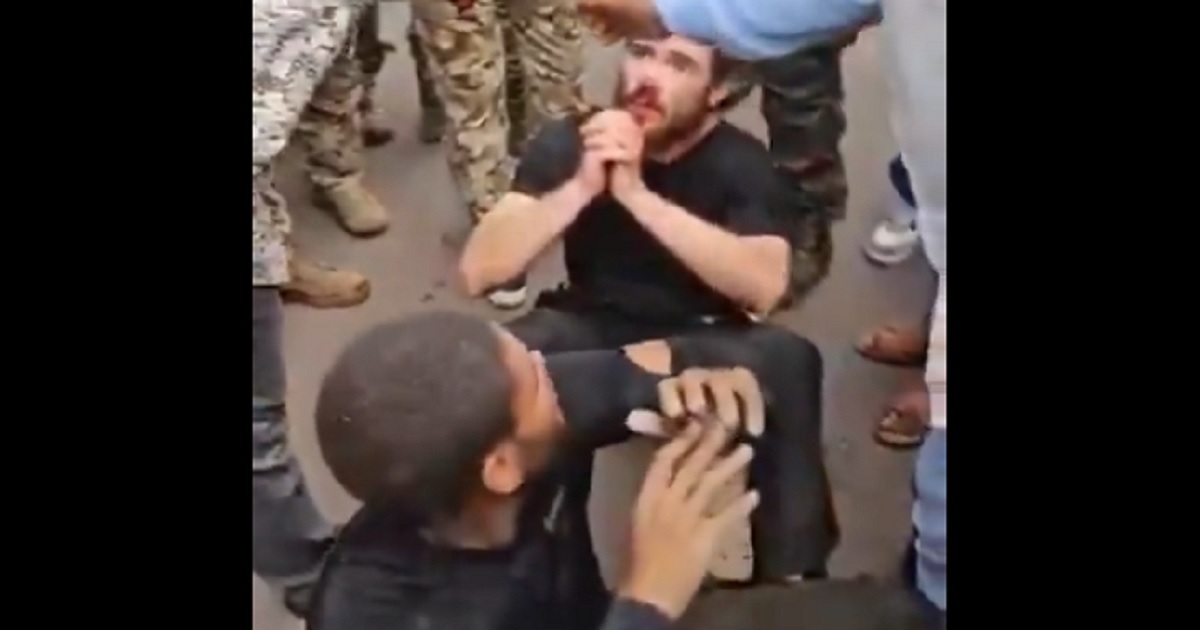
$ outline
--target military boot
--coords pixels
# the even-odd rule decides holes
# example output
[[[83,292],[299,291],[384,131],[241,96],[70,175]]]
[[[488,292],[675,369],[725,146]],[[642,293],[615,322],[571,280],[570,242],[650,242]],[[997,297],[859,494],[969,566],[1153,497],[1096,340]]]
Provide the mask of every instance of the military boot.
[[[367,300],[370,294],[370,284],[368,279],[358,272],[331,267],[299,258],[293,253],[289,260],[290,281],[281,287],[281,296],[285,302],[298,303],[315,308],[346,308],[356,306]]]
[[[375,148],[388,143],[393,140],[394,136],[393,130],[381,124],[377,119],[377,114],[374,110],[362,112],[361,123],[362,131],[363,145],[368,148]]]
[[[423,144],[434,144],[440,142],[444,136],[446,124],[445,110],[436,92],[431,73],[428,57],[417,33],[410,29],[407,38],[410,51],[416,67],[418,94],[420,105],[420,116],[418,126],[418,138]]]
[[[362,237],[372,236],[385,232],[389,225],[386,209],[365,186],[360,175],[354,175],[337,180],[333,183],[315,186],[313,192],[313,201],[316,206],[334,213],[345,230],[352,235]]]

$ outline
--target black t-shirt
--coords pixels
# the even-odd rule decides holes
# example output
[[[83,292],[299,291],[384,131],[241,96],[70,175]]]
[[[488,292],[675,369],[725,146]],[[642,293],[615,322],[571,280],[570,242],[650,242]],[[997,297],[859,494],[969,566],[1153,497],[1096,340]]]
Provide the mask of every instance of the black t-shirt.
[[[704,316],[739,317],[743,309],[706,285],[630,215],[610,194],[604,192],[588,205],[564,236],[566,266],[572,293],[592,308],[605,309],[645,320],[691,323]],[[669,164],[646,161],[641,174],[649,189],[700,218],[741,236],[774,235],[787,239],[785,213],[790,211],[788,191],[778,176],[766,147],[750,134],[722,120],[695,148]],[[565,119],[549,123],[531,140],[516,171],[512,190],[537,197],[555,190],[575,175],[583,153],[577,120]]]

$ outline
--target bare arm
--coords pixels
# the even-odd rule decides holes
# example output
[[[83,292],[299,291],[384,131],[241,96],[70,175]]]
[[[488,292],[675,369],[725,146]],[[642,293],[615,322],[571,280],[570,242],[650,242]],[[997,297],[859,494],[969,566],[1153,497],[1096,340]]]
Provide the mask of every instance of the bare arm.
[[[573,180],[538,199],[525,194],[512,192],[503,196],[494,209],[487,213],[472,233],[461,256],[459,268],[467,293],[474,297],[523,273],[535,259],[551,245],[574,220],[590,198]]]
[[[460,260],[460,271],[467,292],[474,297],[520,276],[545,249],[556,240],[606,184],[602,162],[583,151],[577,121],[568,118],[549,122],[529,141],[514,175],[511,192],[502,197],[495,207],[485,215],[470,237]]]
[[[768,314],[785,295],[790,269],[789,245],[785,239],[771,235],[740,236],[709,223],[647,189],[640,188],[626,196],[622,201],[633,217],[694,273],[712,288],[758,315]]]

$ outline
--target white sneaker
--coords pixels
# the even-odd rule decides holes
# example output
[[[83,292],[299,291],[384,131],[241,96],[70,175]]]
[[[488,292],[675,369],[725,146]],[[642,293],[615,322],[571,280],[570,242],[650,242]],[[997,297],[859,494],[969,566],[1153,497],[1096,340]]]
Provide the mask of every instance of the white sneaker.
[[[519,308],[524,305],[527,298],[527,288],[523,277],[515,281],[507,283],[498,287],[494,290],[488,293],[486,297],[490,304],[496,308],[504,310],[510,310]]]
[[[887,266],[894,265],[903,261],[912,255],[920,241],[919,233],[916,227],[915,221],[908,221],[898,222],[893,219],[889,218],[877,224],[863,250],[867,258],[876,263]]]

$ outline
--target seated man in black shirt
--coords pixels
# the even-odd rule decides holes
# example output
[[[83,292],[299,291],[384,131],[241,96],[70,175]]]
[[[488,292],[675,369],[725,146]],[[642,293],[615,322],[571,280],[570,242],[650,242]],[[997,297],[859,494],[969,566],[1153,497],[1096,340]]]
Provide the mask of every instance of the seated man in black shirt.
[[[373,329],[348,345],[324,379],[317,401],[316,420],[320,449],[336,480],[365,504],[342,531],[314,593],[309,630],[596,630],[660,630],[681,615],[698,588],[722,530],[751,513],[758,501],[752,490],[718,504],[715,491],[757,458],[747,443],[728,448],[732,430],[753,435],[763,432],[763,396],[754,377],[742,369],[693,369],[674,379],[662,375],[673,361],[665,344],[651,343],[616,351],[566,353],[543,359],[500,327],[456,313],[430,313]],[[562,517],[563,492],[556,472],[579,451],[589,451],[627,437],[624,419],[631,409],[661,410],[678,423],[680,436],[658,452],[635,508],[628,570],[610,607],[605,593],[589,592],[596,582],[578,574],[569,539],[579,536]],[[706,413],[708,420],[695,420],[688,409]]]
[[[467,290],[476,295],[502,288],[510,297],[523,295],[523,274],[538,255],[562,237],[569,282],[562,294],[538,303],[555,311],[554,328],[572,326],[575,337],[613,347],[713,323],[741,323],[770,312],[785,294],[789,269],[789,246],[782,221],[791,199],[761,141],[721,119],[720,112],[734,64],[712,48],[676,35],[662,40],[630,42],[616,90],[614,108],[601,111],[584,122],[567,118],[549,123],[526,146],[510,191],[476,228],[463,251],[461,270]]]
[[[758,446],[780,452],[780,456],[760,459],[779,464],[758,473],[763,502],[752,526],[756,580],[785,581],[822,575],[837,534],[821,447],[821,359],[813,344],[781,328],[755,323],[783,298],[788,284],[790,253],[782,218],[791,199],[762,143],[719,117],[733,63],[711,47],[676,35],[660,40],[630,41],[615,95],[617,108],[599,112],[586,121],[564,120],[549,123],[527,145],[510,191],[476,228],[463,253],[460,269],[469,292],[521,297],[524,271],[553,241],[563,240],[568,279],[567,285],[540,297],[534,310],[507,325],[528,346],[547,353],[617,347],[654,339],[678,341],[705,339],[726,347],[712,359],[750,367],[772,395],[767,410],[774,434]],[[590,461],[580,461],[566,506],[579,529],[587,529],[585,507],[590,485]],[[596,563],[581,549],[579,563]]]

